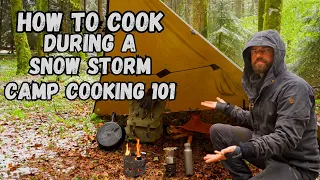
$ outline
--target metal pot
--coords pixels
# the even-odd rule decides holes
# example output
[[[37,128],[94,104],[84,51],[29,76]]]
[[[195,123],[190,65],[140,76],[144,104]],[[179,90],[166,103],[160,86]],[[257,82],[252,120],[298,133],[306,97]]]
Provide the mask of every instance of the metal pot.
[[[104,124],[104,125],[100,127],[97,133],[96,138],[100,148],[101,148],[108,151],[113,151],[117,149],[121,146],[125,139],[126,135],[124,128],[120,126],[115,122],[114,122],[116,115],[117,114],[113,112],[111,122],[108,122]]]

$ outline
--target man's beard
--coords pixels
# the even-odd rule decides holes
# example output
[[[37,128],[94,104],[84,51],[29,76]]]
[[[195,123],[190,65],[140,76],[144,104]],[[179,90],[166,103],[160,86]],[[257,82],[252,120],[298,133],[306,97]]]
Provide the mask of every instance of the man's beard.
[[[257,74],[259,75],[263,75],[261,74],[265,75],[268,71],[270,68],[272,64],[273,63],[268,63],[268,61],[266,61],[266,60],[262,58],[258,58],[252,66],[253,71]],[[259,65],[256,64],[260,61],[261,62],[263,62],[263,64],[260,63]]]

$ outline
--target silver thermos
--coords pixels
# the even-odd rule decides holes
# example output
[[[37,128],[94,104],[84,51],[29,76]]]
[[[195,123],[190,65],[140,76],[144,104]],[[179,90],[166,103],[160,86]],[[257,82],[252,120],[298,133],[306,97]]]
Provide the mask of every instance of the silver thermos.
[[[185,147],[184,152],[184,157],[185,171],[185,175],[193,175],[193,161],[192,150],[190,146],[191,146],[190,143],[185,143],[184,146]]]

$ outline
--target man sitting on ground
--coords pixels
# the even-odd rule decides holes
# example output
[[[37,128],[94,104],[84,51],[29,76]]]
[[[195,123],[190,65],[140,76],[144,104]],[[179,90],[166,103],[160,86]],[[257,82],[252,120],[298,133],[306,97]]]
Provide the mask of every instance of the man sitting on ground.
[[[225,102],[221,99],[217,98],[218,102],[206,101],[200,104],[221,111],[225,114],[235,119],[240,124],[247,124],[252,127],[253,131],[243,127],[234,126],[222,124],[215,124],[210,127],[210,138],[216,154],[208,154],[203,158],[207,163],[212,162],[216,162],[221,160],[224,165],[229,171],[233,179],[262,179],[266,180],[287,179],[316,179],[318,176],[320,161],[317,138],[317,122],[315,110],[315,101],[313,92],[308,83],[298,76],[288,71],[284,62],[285,52],[285,46],[278,32],[273,30],[267,30],[256,33],[249,41],[243,52],[243,57],[245,64],[242,80],[243,89],[248,96],[250,104],[249,111],[244,110]],[[243,159],[264,170],[256,176],[252,177],[252,173],[246,164]]]

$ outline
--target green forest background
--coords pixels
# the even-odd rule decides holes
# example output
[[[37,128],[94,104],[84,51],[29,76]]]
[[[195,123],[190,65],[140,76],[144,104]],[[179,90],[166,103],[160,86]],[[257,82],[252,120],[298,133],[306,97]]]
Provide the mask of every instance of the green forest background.
[[[275,29],[280,32],[287,47],[287,55],[285,60],[290,70],[305,78],[312,86],[317,91],[319,91],[320,85],[319,81],[320,77],[320,70],[319,66],[320,60],[320,27],[320,0],[161,0],[186,22],[198,31],[222,52],[241,67],[243,67],[241,52],[244,45],[255,32],[267,29]],[[21,10],[36,11],[61,11],[67,14],[71,11],[81,10],[88,11],[97,11],[102,18],[106,13],[106,0],[86,1],[88,0],[1,0],[0,9],[0,49],[4,49],[12,51],[17,48],[17,74],[26,74],[28,67],[28,62],[33,52],[39,56],[43,56],[42,45],[43,33],[14,33],[15,25],[16,12]],[[62,29],[63,33],[72,33],[72,24],[68,18],[64,18],[63,27]],[[86,54],[80,53],[80,56],[85,60]]]
[[[9,82],[20,84],[25,81],[57,82],[63,90],[68,83],[73,82],[79,83],[85,81],[91,83],[99,81],[100,75],[93,76],[86,73],[86,60],[95,54],[78,53],[74,54],[53,52],[49,54],[42,52],[43,33],[16,33],[16,11],[61,11],[68,15],[72,11],[97,11],[102,20],[107,13],[107,0],[0,0],[0,152],[0,179],[8,177],[14,179],[20,179],[24,178],[33,179],[126,179],[122,173],[123,167],[122,156],[125,150],[125,143],[119,150],[109,153],[98,150],[95,138],[98,129],[112,118],[99,116],[92,111],[95,101],[91,99],[85,101],[78,99],[71,102],[61,93],[57,94],[51,101],[31,101],[7,100],[4,96],[4,86]],[[318,128],[320,125],[320,0],[161,0],[172,10],[229,58],[243,68],[243,62],[241,54],[245,44],[254,33],[266,29],[275,29],[279,31],[287,47],[287,51],[285,60],[290,71],[296,73],[302,77],[312,86],[316,93],[316,111],[318,119]],[[46,56],[67,56],[76,55],[82,57],[79,76],[54,75],[46,76],[37,75],[33,76],[28,75],[29,61],[32,56]],[[160,179],[164,176],[163,153],[162,146],[179,146],[181,150],[177,153],[178,169],[177,179],[184,179],[183,148],[184,138],[176,140],[167,135],[155,145],[143,145],[142,149],[148,154],[148,169],[143,179]],[[200,136],[194,136],[193,147],[195,166],[195,179],[226,179],[231,178],[224,167],[219,163],[208,165],[202,161],[209,141]],[[206,123],[224,123],[234,125],[235,122],[219,113],[211,111],[166,113],[164,117],[164,122],[171,125],[182,126],[196,113],[200,116],[202,121]],[[62,33],[74,34],[70,18],[63,18]],[[119,115],[116,122],[123,126],[127,123],[127,117]],[[37,168],[36,172],[24,170]],[[100,28],[97,33],[105,33]],[[318,129],[318,138],[320,141],[320,133]],[[260,172],[256,167],[254,173]],[[135,147],[132,142],[129,147]]]

